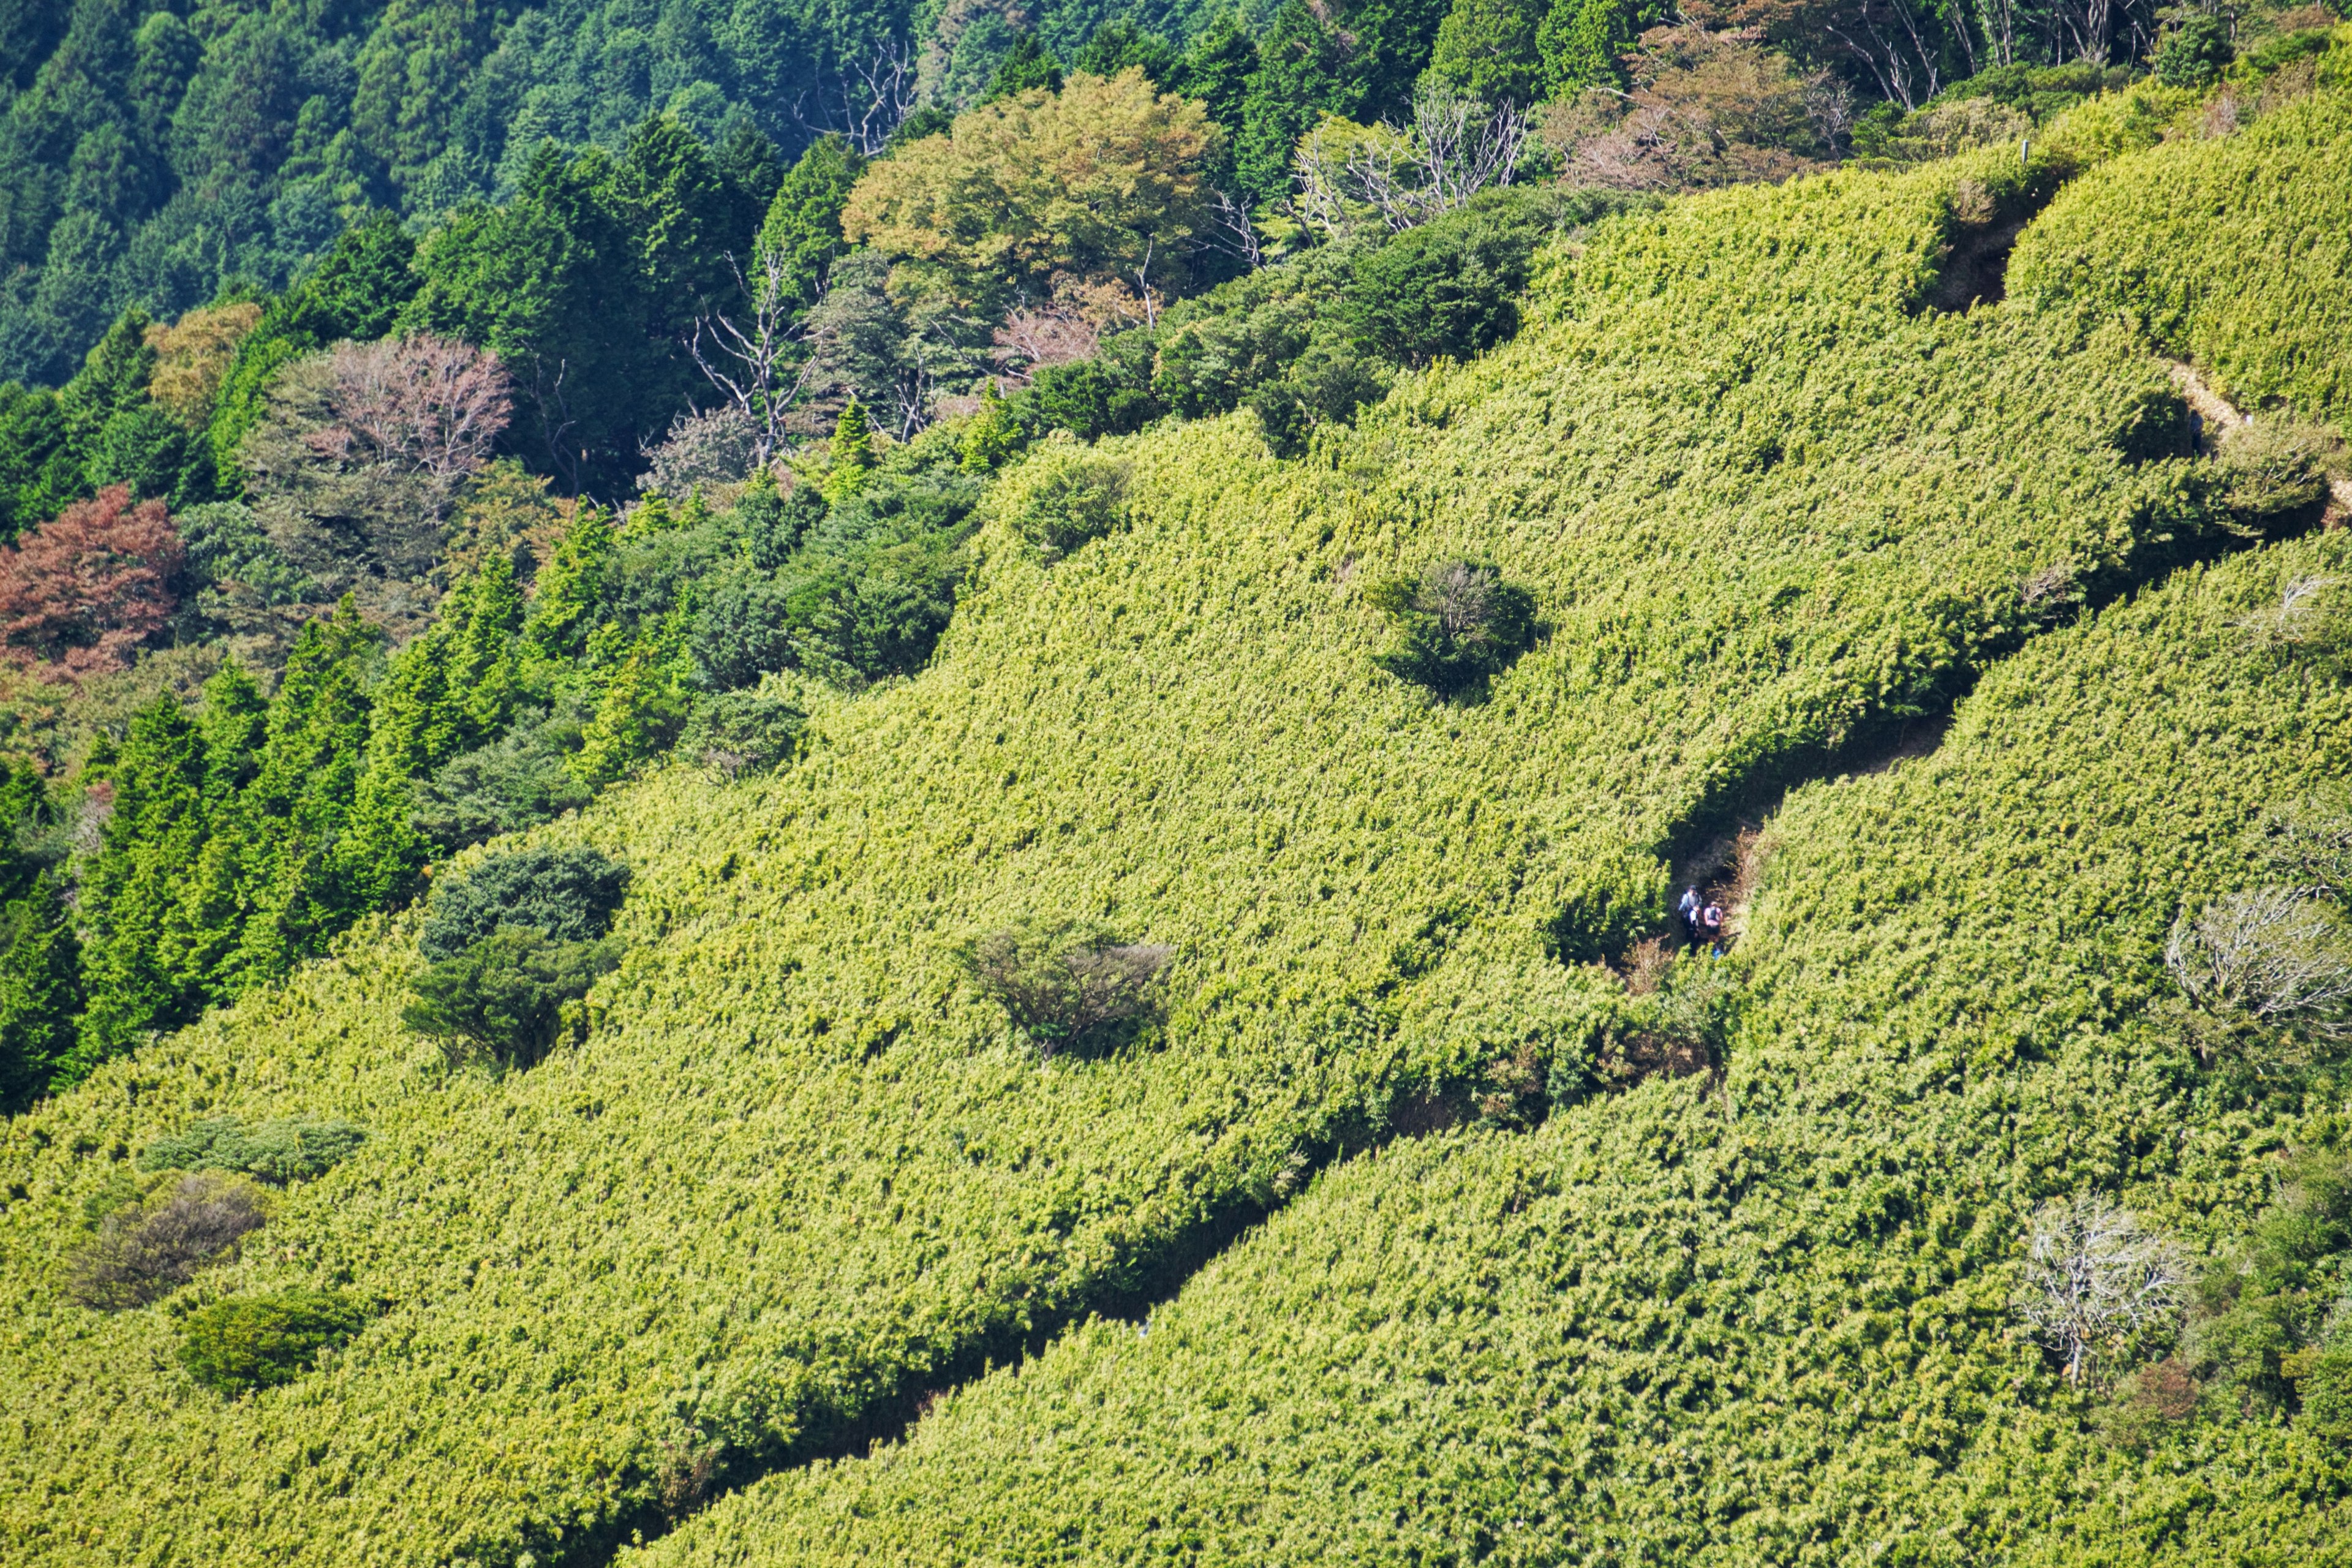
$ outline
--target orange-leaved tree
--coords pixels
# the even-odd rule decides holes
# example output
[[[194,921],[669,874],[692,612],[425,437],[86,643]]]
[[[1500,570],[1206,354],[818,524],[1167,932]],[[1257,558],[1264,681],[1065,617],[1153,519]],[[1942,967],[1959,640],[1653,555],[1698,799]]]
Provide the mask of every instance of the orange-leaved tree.
[[[57,679],[121,669],[137,646],[161,629],[176,604],[175,584],[184,551],[161,500],[132,504],[129,487],[118,484],[66,509],[59,516],[0,552],[0,658]]]

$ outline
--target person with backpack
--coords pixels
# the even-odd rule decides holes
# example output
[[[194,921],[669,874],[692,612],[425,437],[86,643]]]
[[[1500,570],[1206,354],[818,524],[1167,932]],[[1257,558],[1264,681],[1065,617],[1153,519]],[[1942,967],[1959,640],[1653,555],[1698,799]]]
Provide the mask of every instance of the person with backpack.
[[[1709,900],[1700,913],[1700,923],[1706,939],[1715,956],[1723,956],[1722,942],[1725,914],[1719,903]]]
[[[1695,885],[1687,887],[1677,906],[1678,916],[1685,936],[1685,945],[1696,946],[1701,933],[1702,900]]]

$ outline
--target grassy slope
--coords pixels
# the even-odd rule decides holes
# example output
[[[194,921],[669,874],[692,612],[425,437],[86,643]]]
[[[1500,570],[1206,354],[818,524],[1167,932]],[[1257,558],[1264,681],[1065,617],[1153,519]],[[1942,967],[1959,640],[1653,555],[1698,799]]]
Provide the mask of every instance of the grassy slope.
[[[2201,1241],[2231,1232],[2269,1193],[2262,1161],[2305,1125],[2297,1104],[2252,1105],[2201,1078],[2141,1015],[2161,984],[2161,932],[2179,902],[2253,879],[2238,833],[2263,805],[2352,765],[2352,695],[2336,680],[2248,658],[2225,624],[2296,571],[2343,569],[2347,550],[2334,537],[2192,573],[2022,654],[1988,677],[1934,756],[1797,791],[1771,827],[1777,851],[1739,964],[1751,1002],[1723,1085],[1662,1081],[1559,1113],[1532,1137],[1466,1134],[1399,1145],[1338,1169],[1139,1326],[1098,1321],[1029,1364],[964,1390],[876,1458],[771,1478],[650,1551],[648,1563],[1184,1562],[1703,1562],[1894,1561],[2136,1563],[2161,1544],[2185,1561],[2316,1562],[2344,1540],[2345,1456],[2294,1430],[2224,1431],[2143,1462],[2085,1436],[2062,1386],[2006,1331],[2009,1270],[2022,1215],[2041,1194],[2105,1184]]]
[[[1549,960],[1535,933],[1579,900],[1655,894],[1654,847],[1702,805],[1934,694],[2032,628],[2018,584],[2062,559],[2095,589],[2154,571],[2200,526],[2200,462],[2126,458],[2133,421],[2165,406],[2161,378],[2120,332],[2008,312],[1914,316],[1964,176],[2011,203],[2053,174],[1997,157],[1895,179],[1859,175],[1704,198],[1595,237],[1540,323],[1487,362],[1425,377],[1307,464],[1274,465],[1238,419],[1142,439],[1132,526],[1045,574],[1000,546],[932,670],[822,718],[818,753],[785,779],[726,788],[680,772],[647,782],[563,827],[627,855],[640,872],[624,927],[641,940],[585,1049],[519,1076],[446,1075],[391,1018],[413,960],[399,926],[373,928],[278,992],[158,1045],[7,1130],[0,1555],[25,1562],[541,1561],[653,1521],[666,1446],[721,1439],[737,1478],[830,1442],[862,1413],[1132,1286],[1207,1224],[1276,1200],[1307,1161],[1376,1136],[1392,1107],[1433,1082],[1463,1081],[1534,1026],[1573,1043],[1607,987]],[[326,1180],[291,1193],[245,1258],[154,1310],[96,1318],[58,1293],[85,1196],[144,1142],[201,1112],[299,1110],[366,1121],[377,1138]],[[950,942],[1017,914],[1083,911],[1182,946],[1165,1031],[1114,1058],[1040,1068],[953,979]],[[1535,589],[1556,631],[1480,708],[1435,708],[1368,667],[1381,627],[1360,598],[1367,576],[1457,552],[1490,558]],[[224,1404],[173,1367],[174,1317],[212,1294],[291,1282],[341,1283],[383,1304],[352,1350],[293,1388]]]
[[[2185,139],[2095,170],[2075,184],[2020,244],[2010,272],[2011,291],[2046,303],[2076,302],[2104,316],[2126,314],[2168,352],[2199,364],[2230,400],[2248,410],[2283,404],[2339,426],[2352,419],[2352,226],[2344,222],[2343,195],[2352,180],[2352,93],[2321,93],[2263,116],[2240,134],[2211,140]],[[2341,73],[2352,57],[2341,44],[2323,63]]]
[[[2352,1468],[2340,1447],[2297,1428],[2208,1424],[2139,1455],[2100,1439],[2074,1398],[2011,1332],[2006,1303],[2022,1218],[2043,1194],[2106,1186],[2202,1247],[2227,1239],[2272,1193],[2266,1158],[2294,1140],[2341,1136],[2326,1107],[2194,1068],[2149,1006],[2168,991],[2158,956],[2176,910],[2260,879],[2242,834],[2260,809],[2352,768],[2352,691],[2312,667],[2255,656],[2229,624],[2298,574],[2342,573],[2352,549],[2333,534],[2187,572],[2002,663],[1971,696],[1933,756],[1798,789],[1771,824],[1769,871],[1736,961],[1746,1004],[1724,1083],[1660,1082],[1560,1112],[1531,1138],[1477,1132],[1397,1146],[1335,1171],[1149,1320],[1093,1322],[1032,1363],[966,1388],[875,1457],[774,1477],[719,1505],[646,1553],[647,1563],[1190,1562],[2325,1562],[2346,1553]],[[2180,161],[2170,148],[2106,173],[2098,199]],[[2291,234],[2243,252],[2258,295]]]

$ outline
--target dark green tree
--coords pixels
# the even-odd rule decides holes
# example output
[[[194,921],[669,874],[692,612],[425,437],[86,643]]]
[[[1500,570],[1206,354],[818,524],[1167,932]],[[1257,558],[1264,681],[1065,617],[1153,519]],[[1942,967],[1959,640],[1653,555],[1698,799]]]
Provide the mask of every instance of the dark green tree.
[[[1063,69],[1058,60],[1045,47],[1034,32],[1022,33],[999,64],[988,86],[979,100],[982,104],[1041,88],[1047,92],[1060,92],[1063,83]]]

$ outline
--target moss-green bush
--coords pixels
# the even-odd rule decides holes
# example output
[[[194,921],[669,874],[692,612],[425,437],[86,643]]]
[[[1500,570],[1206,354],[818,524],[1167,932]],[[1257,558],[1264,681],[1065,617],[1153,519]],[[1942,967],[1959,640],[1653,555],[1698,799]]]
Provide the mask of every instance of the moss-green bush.
[[[151,1142],[140,1153],[138,1166],[143,1171],[213,1169],[237,1172],[277,1183],[316,1178],[347,1157],[365,1141],[366,1130],[340,1120],[280,1119],[248,1126],[231,1117],[203,1120]]]
[[[184,1326],[180,1362],[194,1380],[216,1392],[236,1394],[289,1384],[314,1364],[320,1352],[344,1342],[363,1325],[368,1316],[363,1306],[334,1292],[291,1289],[260,1295],[231,1297],[191,1311]]]

